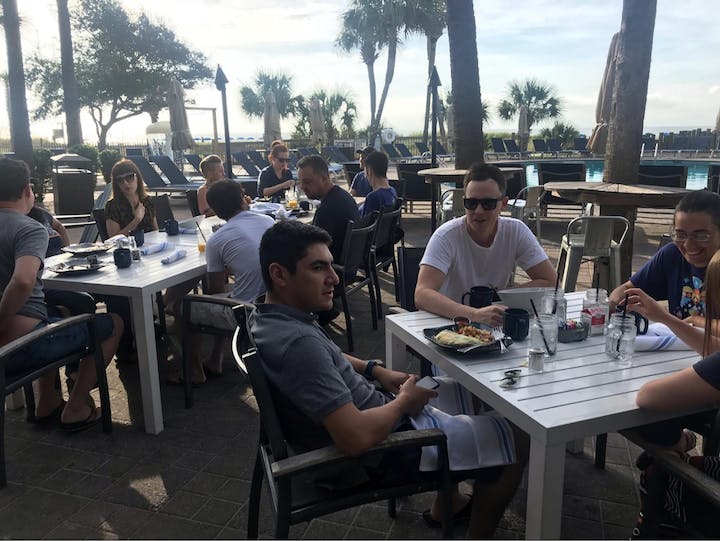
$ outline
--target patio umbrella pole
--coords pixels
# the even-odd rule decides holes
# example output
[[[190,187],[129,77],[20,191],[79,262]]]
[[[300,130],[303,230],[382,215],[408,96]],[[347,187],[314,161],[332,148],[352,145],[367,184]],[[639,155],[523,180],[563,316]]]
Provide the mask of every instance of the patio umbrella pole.
[[[437,158],[436,154],[437,140],[438,102],[438,92],[437,88],[441,84],[439,78],[436,68],[433,66],[432,74],[429,81],[429,85],[432,93],[432,119],[431,142],[431,168],[437,167]]]
[[[229,124],[227,108],[226,85],[229,82],[219,64],[218,66],[215,79],[215,86],[221,93],[223,116],[225,144],[226,157],[225,164],[227,178],[231,179],[235,177],[235,176],[232,170],[232,160],[229,130]]]

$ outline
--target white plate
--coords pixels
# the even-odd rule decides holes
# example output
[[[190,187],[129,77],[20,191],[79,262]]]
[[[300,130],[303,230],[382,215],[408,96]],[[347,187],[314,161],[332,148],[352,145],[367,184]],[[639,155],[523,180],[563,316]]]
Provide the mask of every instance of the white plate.
[[[274,213],[284,206],[280,203],[264,202],[258,202],[250,205],[250,210],[260,213]]]

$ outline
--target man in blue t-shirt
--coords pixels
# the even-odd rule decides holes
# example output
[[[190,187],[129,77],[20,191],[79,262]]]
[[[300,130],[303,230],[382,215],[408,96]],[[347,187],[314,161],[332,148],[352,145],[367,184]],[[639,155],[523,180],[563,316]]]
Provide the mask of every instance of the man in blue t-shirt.
[[[371,186],[365,171],[365,159],[370,153],[376,150],[371,146],[367,146],[358,152],[361,171],[356,174],[353,179],[350,188],[350,194],[354,196],[365,197],[373,190]]]
[[[674,242],[663,247],[635,274],[626,282],[614,290],[610,296],[611,307],[622,303],[629,288],[640,288],[656,301],[667,300],[669,312],[695,326],[704,326],[705,302],[705,292],[703,284],[705,276],[705,270],[711,258],[720,247],[720,195],[704,190],[698,190],[688,194],[676,206],[671,236]]]

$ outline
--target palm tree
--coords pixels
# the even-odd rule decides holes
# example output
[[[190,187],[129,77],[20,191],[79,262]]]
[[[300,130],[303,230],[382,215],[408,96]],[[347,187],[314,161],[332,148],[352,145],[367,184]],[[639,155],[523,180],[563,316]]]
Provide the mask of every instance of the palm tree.
[[[336,46],[347,52],[358,49],[363,62],[366,66],[368,76],[370,99],[370,116],[372,125],[376,111],[376,85],[374,69],[374,64],[379,55],[376,34],[376,30],[379,24],[378,13],[371,9],[364,9],[360,6],[354,6],[343,13],[341,17],[342,21],[340,33],[336,40]]]
[[[575,139],[579,134],[578,130],[570,124],[556,121],[554,125],[550,128],[543,128],[540,133],[541,137],[546,138],[558,139],[562,148],[572,148]]]
[[[411,31],[405,22],[410,19],[411,3],[406,0],[353,0],[350,9],[343,13],[341,30],[336,42],[339,47],[348,52],[354,49],[360,49],[363,60],[367,67],[370,86],[371,110],[371,120],[369,132],[370,141],[374,139],[379,133],[385,103],[394,74],[398,46],[401,42],[400,34],[403,29],[407,32]],[[384,83],[377,109],[375,109],[376,87],[374,72],[374,63],[377,58],[378,51],[387,46],[387,62]]]
[[[256,75],[254,83],[254,87],[244,86],[240,89],[241,101],[241,108],[249,117],[263,117],[265,108],[265,96],[268,91],[272,91],[274,93],[279,113],[281,118],[286,118],[296,112],[297,96],[293,96],[292,85],[292,77],[284,74],[276,74],[269,71],[259,70]]]
[[[437,42],[442,35],[447,25],[447,11],[446,0],[415,0],[409,3],[407,26],[413,32],[421,33],[426,36],[426,42],[428,66],[428,79],[435,64]],[[427,144],[430,115],[431,90],[427,86],[426,93],[425,113],[423,131],[423,142]]]
[[[1,0],[2,12],[2,20],[5,35],[8,65],[8,76],[9,98],[11,114],[10,122],[12,146],[17,158],[26,162],[31,169],[33,168],[32,141],[30,132],[29,117],[25,89],[25,76],[20,35],[20,23],[16,0]]]
[[[498,114],[502,119],[509,120],[517,115],[521,106],[525,105],[528,110],[528,127],[531,131],[533,125],[545,119],[559,116],[561,109],[561,103],[559,98],[553,95],[554,90],[551,86],[534,79],[527,79],[523,82],[511,81],[508,86],[508,96],[498,105]]]
[[[80,117],[80,107],[77,80],[75,74],[71,28],[68,6],[68,0],[57,0],[58,17],[61,52],[61,60],[63,95],[63,106],[65,113],[67,132],[67,145],[72,146],[83,143],[83,138]]]
[[[451,70],[454,116],[455,160],[456,168],[467,168],[475,161],[484,161],[484,142],[482,128],[482,120],[483,109],[481,99],[477,51],[475,18],[472,0],[453,0],[447,4],[447,15]]]
[[[325,128],[329,143],[333,143],[336,137],[355,137],[354,123],[357,117],[357,107],[349,93],[338,91],[330,92],[323,90],[317,90],[309,96],[300,96],[297,103],[297,121],[293,137],[307,137],[310,132],[310,120],[309,103],[315,99],[319,100],[325,123]]]

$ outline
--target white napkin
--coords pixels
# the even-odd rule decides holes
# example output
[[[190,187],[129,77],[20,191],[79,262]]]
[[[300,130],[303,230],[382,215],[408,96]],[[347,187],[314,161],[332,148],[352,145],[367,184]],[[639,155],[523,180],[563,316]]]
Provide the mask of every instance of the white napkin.
[[[171,243],[165,241],[158,243],[152,243],[144,245],[140,249],[141,254],[145,256],[163,251],[169,247]]]
[[[679,339],[667,326],[661,323],[653,323],[649,325],[647,334],[637,336],[635,342],[635,351],[679,350],[692,350],[692,348]]]
[[[197,228],[193,228],[181,227],[179,229],[179,234],[196,234],[198,230]]]
[[[184,250],[179,250],[162,259],[161,258],[161,263],[167,265],[186,257],[188,253]]]

